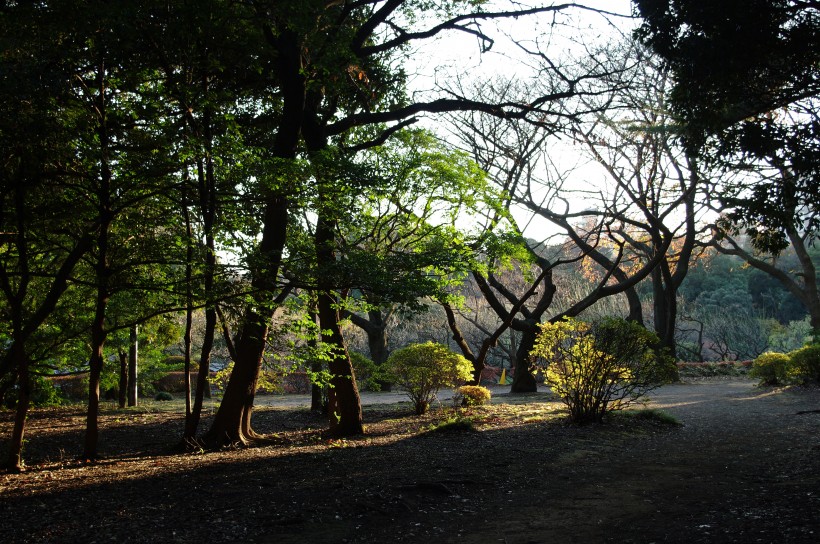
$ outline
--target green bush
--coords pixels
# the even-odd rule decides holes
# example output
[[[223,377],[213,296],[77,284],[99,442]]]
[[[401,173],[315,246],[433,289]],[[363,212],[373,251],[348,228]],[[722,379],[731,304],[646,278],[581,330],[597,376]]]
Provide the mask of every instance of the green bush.
[[[749,376],[760,380],[760,385],[775,385],[787,383],[789,368],[791,365],[790,356],[782,353],[770,352],[766,352],[755,359],[749,372]]]
[[[799,383],[820,383],[820,345],[816,344],[811,344],[807,346],[789,353],[790,362],[787,372],[790,379]]]
[[[431,342],[421,344],[413,344],[392,353],[386,362],[386,378],[405,391],[413,403],[417,414],[425,413],[441,387],[454,387],[471,379],[472,375],[472,364],[462,356],[451,351],[443,345]]]
[[[381,369],[370,359],[360,353],[351,351],[349,354],[354,371],[357,384],[361,390],[372,391],[379,391],[381,388],[379,381],[381,378]]]
[[[458,388],[453,398],[453,403],[464,407],[485,405],[491,399],[491,392],[488,388],[481,386],[476,386],[466,385]]]
[[[669,357],[657,355],[651,346],[658,344],[658,337],[638,324],[615,318],[607,318],[590,323],[571,318],[559,322],[543,324],[532,353],[544,371],[545,382],[562,401],[569,411],[571,421],[578,423],[600,422],[608,412],[625,408],[635,403],[657,386],[675,379],[677,375],[675,364]]]
[[[62,404],[65,400],[60,391],[53,382],[45,377],[37,375],[31,375],[31,394],[30,399],[31,405],[39,407],[48,406],[56,406]],[[19,395],[19,385],[15,385],[7,393],[3,400],[7,408],[12,408],[16,406]]]
[[[174,398],[172,394],[168,392],[162,391],[160,391],[155,395],[154,400],[159,401],[170,401]]]

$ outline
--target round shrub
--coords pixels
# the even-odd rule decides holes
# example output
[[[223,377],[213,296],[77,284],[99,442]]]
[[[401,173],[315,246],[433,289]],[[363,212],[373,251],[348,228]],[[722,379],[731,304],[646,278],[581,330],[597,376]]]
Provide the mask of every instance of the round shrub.
[[[481,386],[464,385],[458,388],[453,398],[454,404],[466,407],[485,405],[491,399],[491,392],[488,388]]]
[[[600,422],[608,412],[627,407],[661,384],[675,379],[677,374],[675,364],[670,358],[657,355],[651,346],[658,344],[658,337],[637,323],[615,318],[608,318],[590,323],[571,318],[555,323],[543,324],[532,353],[545,371],[545,382],[568,408],[571,422],[580,423]]]
[[[426,412],[437,393],[443,387],[453,387],[472,379],[472,364],[462,356],[451,351],[447,347],[437,343],[428,342],[421,344],[413,344],[393,352],[385,363],[387,379],[405,391],[414,405],[416,413],[420,415]]]
[[[159,401],[170,401],[174,398],[172,394],[168,392],[162,391],[160,391],[155,395],[154,400]]]
[[[755,359],[749,372],[749,376],[760,380],[759,385],[776,385],[785,383],[787,379],[788,368],[790,367],[790,356],[782,353],[771,352],[767,352],[762,354]]]
[[[820,345],[816,344],[812,344],[792,352],[789,355],[790,363],[787,372],[790,378],[800,383],[820,383]]]

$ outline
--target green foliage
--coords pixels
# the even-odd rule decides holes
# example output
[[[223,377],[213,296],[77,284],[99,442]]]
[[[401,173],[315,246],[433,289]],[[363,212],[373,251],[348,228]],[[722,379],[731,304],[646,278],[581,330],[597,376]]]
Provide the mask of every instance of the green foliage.
[[[804,319],[790,321],[787,326],[773,326],[768,341],[770,348],[774,351],[784,353],[796,350],[810,342],[812,338],[812,331],[809,318],[807,315]]]
[[[170,401],[174,398],[172,394],[168,392],[162,391],[160,392],[159,392],[154,396],[154,400],[159,401]]]
[[[491,392],[488,388],[481,386],[464,385],[458,388],[453,398],[454,404],[465,407],[480,406],[486,404],[491,399]]]
[[[66,399],[62,396],[60,391],[51,380],[39,375],[31,375],[31,404],[38,407],[51,406],[57,406],[63,404]],[[13,408],[16,404],[19,397],[19,388],[16,386],[7,393],[4,399],[5,405],[9,408]]]
[[[760,385],[775,385],[787,383],[790,364],[790,356],[782,353],[768,352],[761,355],[754,360],[749,376],[760,380]]]
[[[720,2],[697,0],[637,0],[635,4],[643,22],[636,35],[671,67],[675,84],[669,100],[672,109],[684,122],[688,147],[710,159],[723,162],[732,169],[739,159],[749,171],[767,161],[781,176],[760,176],[754,183],[728,183],[719,197],[728,208],[726,230],[733,233],[745,228],[757,248],[776,253],[789,245],[788,230],[795,227],[805,230],[808,241],[815,237],[820,226],[816,181],[820,165],[817,155],[820,139],[815,112],[819,73],[816,57],[805,52],[820,50],[820,23],[814,3],[779,0],[724,0]]]
[[[386,377],[406,392],[413,403],[417,414],[425,413],[441,387],[453,387],[472,378],[472,365],[461,355],[450,351],[447,347],[437,343],[428,342],[421,344],[413,344],[393,352],[385,363]]]
[[[360,353],[351,351],[349,354],[353,367],[357,384],[360,390],[373,391],[379,391],[381,388],[379,381],[381,377],[381,369],[370,359]]]
[[[592,323],[569,318],[555,323],[543,324],[532,353],[537,358],[545,373],[545,382],[569,409],[571,421],[578,423],[600,422],[608,412],[625,408],[638,401],[657,386],[672,379],[676,373],[673,362],[667,357],[656,354],[652,348],[659,341],[655,335],[636,323],[616,318],[608,318]]]
[[[791,379],[800,383],[820,383],[820,345],[816,344],[811,344],[788,354],[790,362],[789,364],[788,374]]]
[[[282,383],[281,373],[276,373],[264,368],[259,374],[257,382],[257,390],[269,393],[274,393],[281,392],[282,388],[281,381]],[[231,362],[212,376],[208,377],[208,382],[216,389],[219,394],[223,393],[227,385],[235,364]]]

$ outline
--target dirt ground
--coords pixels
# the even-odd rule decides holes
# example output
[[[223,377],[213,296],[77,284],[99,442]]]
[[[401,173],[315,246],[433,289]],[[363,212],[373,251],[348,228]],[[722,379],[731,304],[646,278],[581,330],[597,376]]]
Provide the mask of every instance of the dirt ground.
[[[0,474],[0,543],[35,542],[175,542],[380,543],[384,542],[505,543],[685,542],[690,543],[818,543],[820,535],[820,389],[764,389],[739,381],[711,381],[667,386],[653,393],[653,405],[675,416],[682,425],[670,425],[651,419],[616,417],[606,425],[579,427],[565,425],[558,405],[544,392],[519,397],[496,393],[493,405],[470,411],[474,428],[430,428],[453,414],[445,410],[418,418],[392,397],[371,397],[365,409],[367,436],[353,440],[326,440],[320,435],[325,422],[292,399],[265,399],[254,417],[255,429],[268,434],[268,441],[251,448],[181,454],[171,448],[183,429],[179,413],[167,409],[107,410],[101,419],[104,461],[87,467],[72,459],[82,440],[83,411],[76,409],[34,411],[25,451],[30,469],[22,474]],[[8,438],[12,414],[0,411],[0,438]]]

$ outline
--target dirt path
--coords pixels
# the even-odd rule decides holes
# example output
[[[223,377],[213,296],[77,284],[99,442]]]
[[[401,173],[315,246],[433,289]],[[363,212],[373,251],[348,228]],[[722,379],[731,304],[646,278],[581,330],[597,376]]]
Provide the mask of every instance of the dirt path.
[[[820,414],[797,412],[820,409],[818,390],[784,392],[758,389],[749,381],[718,381],[665,387],[656,393],[652,404],[676,416],[684,425],[676,432],[651,434],[635,439],[605,439],[568,452],[539,476],[540,500],[533,504],[532,495],[514,498],[517,519],[532,519],[525,525],[510,523],[496,526],[497,541],[509,543],[548,542],[738,542],[820,542]],[[480,530],[466,542],[484,542]]]
[[[47,460],[23,475],[0,475],[0,542],[105,542],[132,543],[164,542],[379,543],[389,542],[484,543],[720,543],[737,542],[818,543],[820,531],[820,413],[797,413],[820,409],[820,390],[770,391],[740,381],[668,386],[658,391],[653,404],[674,414],[684,425],[675,428],[653,422],[621,421],[602,426],[569,427],[546,416],[556,408],[542,393],[522,398],[496,393],[496,401],[520,402],[512,426],[501,405],[477,414],[480,431],[421,432],[431,422],[376,403],[397,400],[384,394],[365,399],[368,436],[354,441],[326,441],[320,436],[324,421],[305,410],[281,405],[258,411],[256,429],[269,433],[271,443],[257,448],[191,455],[169,454],[168,438],[181,430],[175,414],[112,415],[103,419],[109,461],[89,467],[53,460],[57,448],[80,440],[83,413],[33,416],[31,456]],[[6,414],[0,414],[0,432],[6,432]]]

